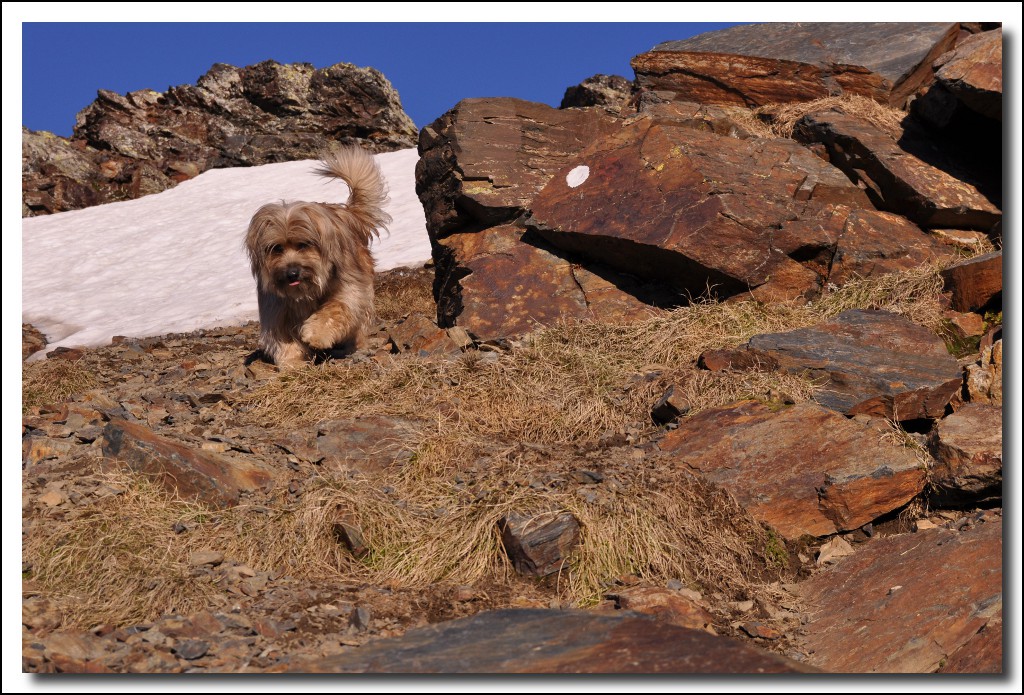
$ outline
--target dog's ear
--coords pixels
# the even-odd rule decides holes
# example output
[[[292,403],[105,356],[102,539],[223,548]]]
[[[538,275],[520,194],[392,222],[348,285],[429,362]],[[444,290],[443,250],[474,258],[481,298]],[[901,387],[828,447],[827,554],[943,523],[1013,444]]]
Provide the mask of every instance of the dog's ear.
[[[267,238],[272,231],[281,225],[282,208],[278,204],[268,204],[263,206],[253,215],[249,225],[245,240],[246,251],[250,262],[252,274],[257,278],[266,267],[266,254]]]

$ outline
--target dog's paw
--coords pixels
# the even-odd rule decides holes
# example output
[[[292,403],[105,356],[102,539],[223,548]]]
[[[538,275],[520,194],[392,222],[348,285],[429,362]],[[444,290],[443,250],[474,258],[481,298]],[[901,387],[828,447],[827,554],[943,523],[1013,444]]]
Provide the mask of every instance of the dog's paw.
[[[315,349],[323,350],[332,348],[338,341],[338,331],[334,321],[314,315],[307,319],[301,327],[299,335],[302,342]]]
[[[305,349],[301,344],[293,342],[286,343],[274,343],[264,347],[265,353],[269,355],[274,363],[279,367],[283,369],[288,369],[300,366],[306,363],[309,358]]]

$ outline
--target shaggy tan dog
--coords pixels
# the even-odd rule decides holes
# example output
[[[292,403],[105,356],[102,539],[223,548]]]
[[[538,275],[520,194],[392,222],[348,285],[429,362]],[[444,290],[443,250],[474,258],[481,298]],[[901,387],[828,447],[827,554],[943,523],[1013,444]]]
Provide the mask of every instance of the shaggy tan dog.
[[[337,348],[350,352],[362,346],[367,328],[375,321],[373,288],[374,266],[368,243],[392,220],[382,209],[388,195],[374,158],[356,146],[325,155],[317,174],[343,180],[351,190],[347,204],[296,202],[264,205],[253,215],[246,237],[246,247],[257,286],[261,331],[260,346],[266,356],[280,366],[295,366],[313,357],[315,351]]]

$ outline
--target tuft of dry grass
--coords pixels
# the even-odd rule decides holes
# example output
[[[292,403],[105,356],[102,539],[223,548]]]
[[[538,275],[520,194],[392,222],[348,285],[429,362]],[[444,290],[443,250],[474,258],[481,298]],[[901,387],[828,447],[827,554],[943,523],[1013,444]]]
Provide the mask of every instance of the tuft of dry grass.
[[[907,114],[901,110],[878,102],[870,98],[851,94],[827,97],[807,102],[765,105],[751,111],[755,121],[766,117],[774,137],[792,137],[796,123],[806,115],[826,111],[834,111],[864,119],[896,140],[900,138],[903,132],[901,124]]]
[[[72,395],[89,390],[97,385],[96,376],[79,360],[50,359],[23,364],[22,385],[22,405],[23,411],[29,407],[45,405],[67,401]]]
[[[392,322],[411,313],[417,313],[433,318],[436,313],[436,306],[433,297],[433,268],[397,268],[390,271],[379,273],[375,276],[375,292],[374,303],[377,316],[381,321]]]

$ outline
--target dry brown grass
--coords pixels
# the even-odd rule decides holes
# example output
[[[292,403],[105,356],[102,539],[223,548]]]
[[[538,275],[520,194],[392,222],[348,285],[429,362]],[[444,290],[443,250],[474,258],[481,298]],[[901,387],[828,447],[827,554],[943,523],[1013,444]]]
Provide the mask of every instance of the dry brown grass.
[[[654,583],[676,578],[704,591],[738,597],[763,596],[772,567],[770,536],[725,494],[670,468],[654,454],[632,460],[633,448],[598,449],[602,435],[627,432],[641,439],[653,430],[648,410],[669,382],[677,384],[696,411],[748,397],[765,398],[772,389],[799,401],[812,397],[815,385],[796,377],[772,373],[712,373],[694,369],[695,360],[703,350],[738,345],[756,334],[806,327],[851,308],[886,308],[932,328],[942,324],[937,267],[852,282],[810,304],[765,306],[752,303],[698,304],[631,325],[567,322],[541,329],[495,360],[473,352],[454,359],[399,356],[385,363],[340,361],[292,370],[265,384],[235,414],[277,427],[366,414],[411,416],[424,421],[421,441],[411,462],[379,479],[323,477],[304,492],[299,501],[211,512],[169,497],[136,476],[122,473],[117,486],[129,491],[115,500],[96,503],[79,517],[34,522],[24,544],[35,582],[68,607],[71,622],[131,622],[173,610],[186,613],[201,608],[217,588],[187,567],[189,553],[212,548],[255,569],[326,581],[346,579],[417,588],[437,582],[502,581],[509,569],[497,533],[497,520],[511,511],[523,514],[568,510],[582,523],[582,541],[556,585],[562,597],[580,604],[596,601],[614,577],[635,573]],[[580,497],[578,485],[531,485],[535,480],[565,478],[589,451],[618,478],[619,488],[601,487],[597,500]],[[336,539],[334,528],[343,515],[360,527],[371,552],[357,561]],[[171,528],[180,519],[198,523],[194,531],[178,535]]]
[[[432,318],[437,312],[432,293],[433,268],[400,268],[375,275],[375,307],[379,320],[389,322],[394,321],[410,313],[419,313]]]
[[[902,136],[901,122],[906,116],[905,112],[863,96],[853,95],[844,95],[823,98],[807,102],[765,105],[752,111],[755,121],[763,117],[768,119],[770,129],[775,137],[791,137],[796,123],[806,115],[826,111],[834,111],[864,119],[896,140]]]
[[[24,364],[22,378],[22,411],[30,407],[52,404],[66,401],[73,395],[93,388],[97,383],[95,375],[79,360],[50,359]]]

